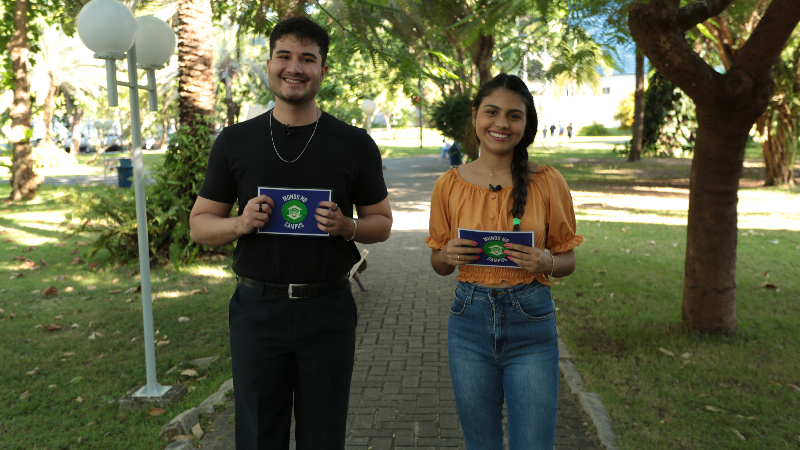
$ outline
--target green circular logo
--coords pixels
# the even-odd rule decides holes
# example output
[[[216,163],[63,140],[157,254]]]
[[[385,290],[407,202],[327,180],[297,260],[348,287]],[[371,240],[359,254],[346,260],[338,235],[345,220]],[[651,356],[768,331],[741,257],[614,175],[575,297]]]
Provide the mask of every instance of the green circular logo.
[[[506,258],[504,252],[506,249],[503,242],[499,241],[488,241],[483,245],[483,249],[484,253],[489,257],[494,258]]]
[[[289,222],[294,224],[302,222],[306,217],[308,212],[305,204],[299,201],[295,200],[290,200],[283,205],[281,209],[281,214],[285,221]]]

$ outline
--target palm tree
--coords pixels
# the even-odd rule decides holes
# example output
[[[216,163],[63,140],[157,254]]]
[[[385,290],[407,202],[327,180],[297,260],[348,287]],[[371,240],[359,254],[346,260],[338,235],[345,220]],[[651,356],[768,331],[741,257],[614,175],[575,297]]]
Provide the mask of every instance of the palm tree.
[[[192,126],[195,122],[197,116],[204,116],[212,114],[214,110],[214,78],[212,22],[211,0],[180,0],[178,11],[178,23],[179,109],[180,124]]]
[[[28,37],[28,14],[29,4],[27,0],[15,0],[13,8],[13,34],[7,43],[12,70],[11,74],[14,85],[14,98],[10,109],[11,127],[10,140],[13,146],[13,153],[10,182],[12,189],[9,199],[15,201],[24,199],[31,200],[38,197],[37,190],[44,179],[33,171],[34,166],[29,139],[31,131],[31,121],[30,92],[28,82],[27,68],[30,49]]]
[[[34,64],[31,70],[31,92],[37,97],[37,103],[43,106],[43,117],[45,128],[45,142],[50,141],[52,137],[52,124],[55,96],[60,89],[65,97],[69,109],[75,112],[72,116],[71,123],[73,134],[73,144],[79,142],[82,108],[78,105],[90,98],[97,98],[105,84],[105,75],[101,66],[93,56],[92,52],[77,39],[66,36],[61,30],[55,27],[44,29],[39,53],[33,56]],[[78,153],[77,145],[73,145],[70,150],[73,155]]]

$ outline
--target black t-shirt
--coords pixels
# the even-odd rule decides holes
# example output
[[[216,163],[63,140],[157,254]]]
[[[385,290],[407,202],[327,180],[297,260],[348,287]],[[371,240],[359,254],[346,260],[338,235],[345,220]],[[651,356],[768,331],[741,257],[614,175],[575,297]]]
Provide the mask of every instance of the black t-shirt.
[[[239,215],[249,200],[257,196],[257,187],[312,189],[331,189],[331,201],[336,202],[345,217],[353,217],[353,205],[368,206],[382,202],[388,195],[384,180],[379,149],[365,130],[351,126],[323,112],[314,131],[315,124],[293,127],[291,135],[284,135],[282,124],[272,117],[272,139],[270,135],[270,112],[225,128],[217,138],[211,150],[205,179],[198,195],[213,201],[232,204],[238,199]],[[239,238],[234,253],[233,271],[240,276],[271,283],[317,283],[336,279],[348,272],[360,256],[355,244],[339,236],[300,236],[252,233]]]

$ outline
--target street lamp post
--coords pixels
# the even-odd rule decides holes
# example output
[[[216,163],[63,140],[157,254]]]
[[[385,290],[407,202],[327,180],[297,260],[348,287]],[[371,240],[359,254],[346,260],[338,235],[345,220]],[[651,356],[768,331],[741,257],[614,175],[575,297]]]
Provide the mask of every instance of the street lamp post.
[[[117,0],[92,0],[83,7],[77,18],[78,33],[83,43],[95,53],[95,58],[106,59],[106,65],[109,106],[118,106],[117,85],[125,86],[130,89],[130,100],[133,160],[142,302],[147,383],[131,397],[161,397],[169,391],[171,387],[158,384],[156,377],[155,350],[151,294],[149,250],[145,204],[144,171],[141,142],[141,126],[139,114],[139,88],[149,92],[148,102],[150,111],[158,111],[155,81],[155,70],[163,68],[176,49],[176,37],[170,26],[160,19],[150,16],[135,18],[130,10]],[[116,59],[127,59],[128,82],[117,82],[116,77]],[[147,72],[148,86],[138,85],[137,65]]]
[[[367,116],[367,120],[366,129],[368,134],[370,134],[373,119],[373,115],[377,108],[377,104],[373,100],[369,99],[364,99],[361,105],[362,110]]]

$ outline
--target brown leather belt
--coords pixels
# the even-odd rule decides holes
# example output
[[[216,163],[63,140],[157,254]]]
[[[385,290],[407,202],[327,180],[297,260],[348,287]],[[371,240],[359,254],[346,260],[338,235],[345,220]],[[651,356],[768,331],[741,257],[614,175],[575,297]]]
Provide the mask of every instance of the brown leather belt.
[[[264,294],[286,296],[292,299],[312,298],[336,292],[344,288],[349,285],[349,278],[345,275],[336,280],[322,283],[310,284],[279,284],[265,283],[247,278],[237,276],[238,283],[244,287]]]

